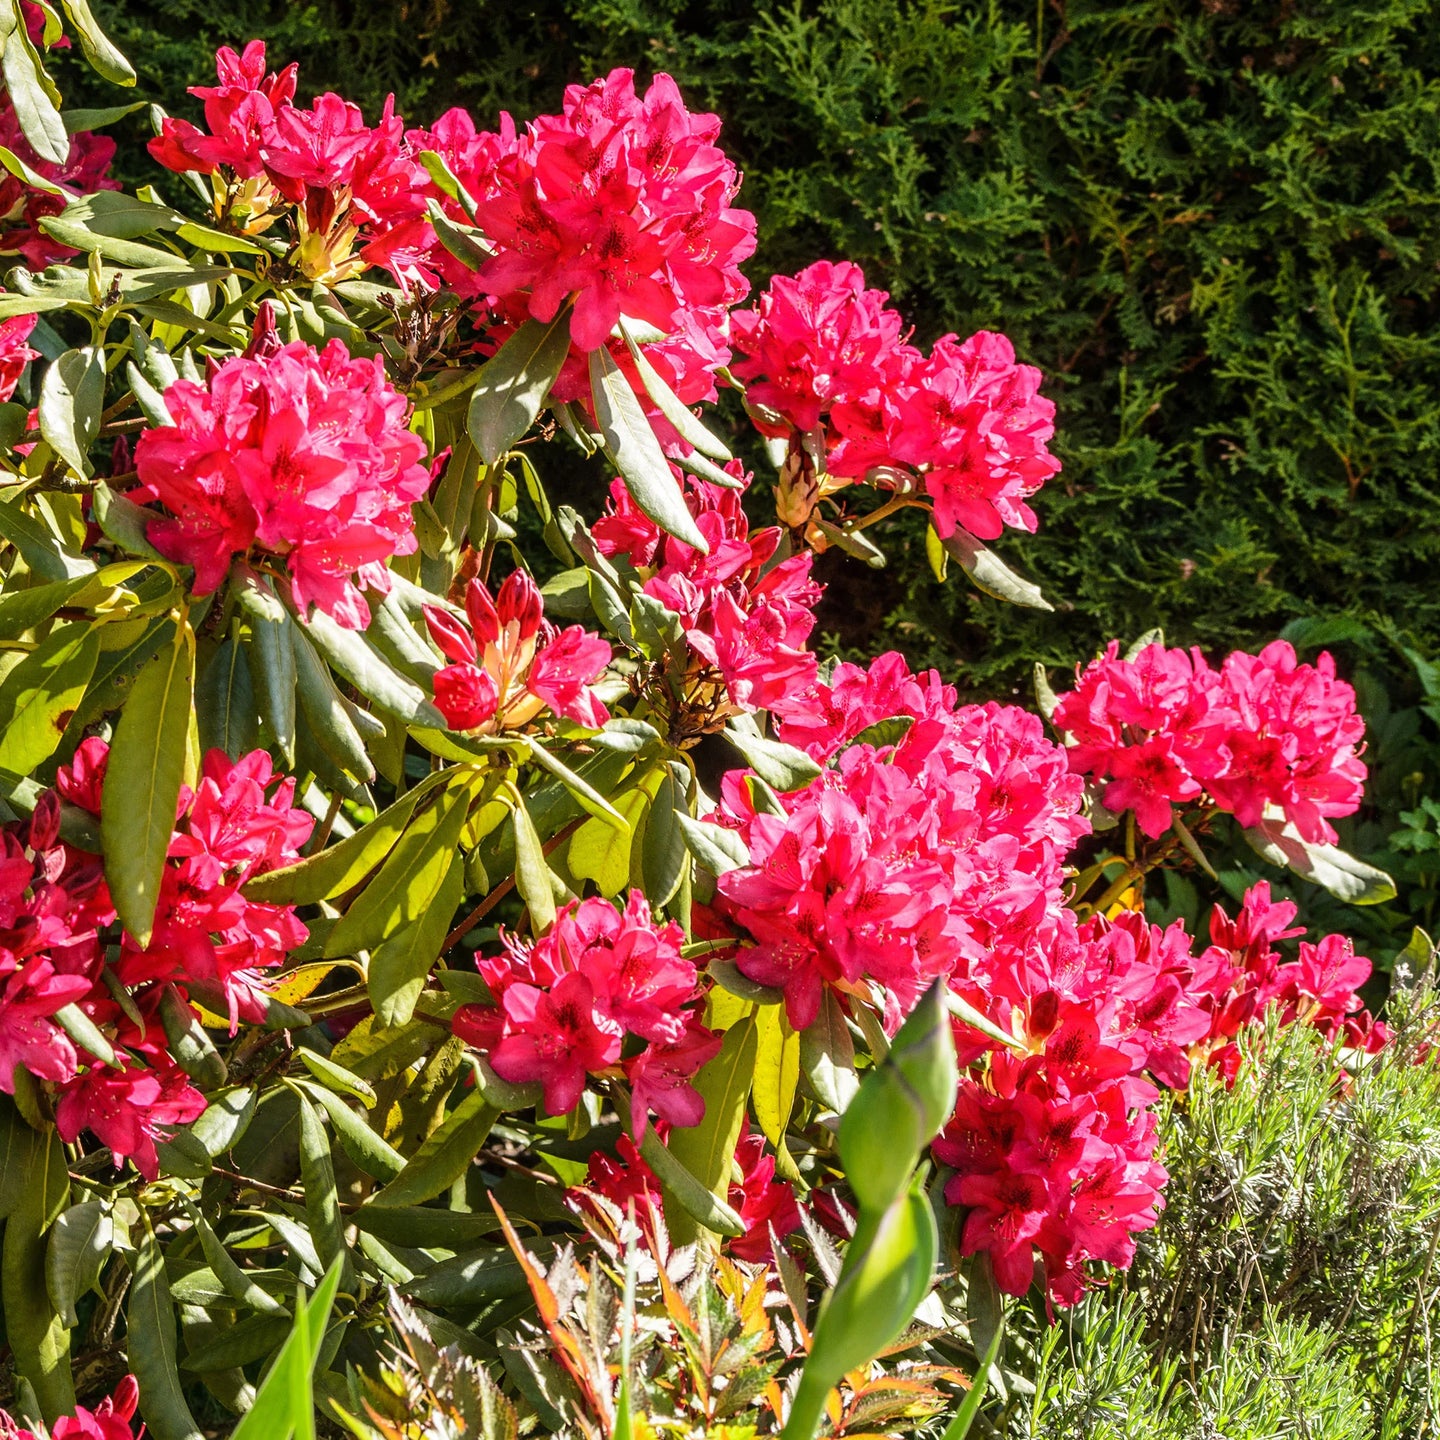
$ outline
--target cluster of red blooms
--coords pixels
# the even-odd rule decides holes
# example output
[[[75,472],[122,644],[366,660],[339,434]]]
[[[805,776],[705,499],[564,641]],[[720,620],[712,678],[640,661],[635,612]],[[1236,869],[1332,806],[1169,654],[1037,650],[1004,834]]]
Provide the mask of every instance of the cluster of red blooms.
[[[1171,826],[1173,804],[1206,803],[1233,814],[1248,828],[1278,811],[1308,843],[1333,842],[1336,837],[1326,818],[1352,814],[1361,801],[1367,770],[1357,751],[1365,734],[1352,686],[1337,678],[1332,658],[1323,653],[1315,665],[1299,664],[1290,644],[1276,640],[1257,655],[1234,651],[1216,671],[1198,653],[1149,644],[1132,660],[1120,659],[1117,642],[1078,674],[1077,688],[1060,698],[1052,720],[1067,738],[1072,769],[1104,781],[1103,802],[1113,812],[1133,811],[1142,830],[1154,839]]]
[[[105,1398],[94,1411],[84,1406],[77,1406],[74,1414],[58,1418],[48,1430],[49,1440],[137,1440],[130,1424],[137,1412],[139,1396],[138,1383],[132,1375],[126,1375],[117,1386],[113,1395]],[[0,1409],[0,1440],[44,1440],[44,1435],[37,1436],[35,1432],[23,1426],[4,1411]],[[142,1425],[140,1435],[146,1433]]]
[[[494,601],[480,580],[471,580],[464,595],[468,631],[451,612],[427,605],[423,612],[432,638],[451,663],[434,675],[435,702],[453,731],[522,727],[545,709],[593,729],[601,728],[610,717],[591,687],[611,661],[609,643],[576,624],[559,631],[543,617],[543,599],[527,571],[516,570],[504,581]]]
[[[424,443],[406,428],[406,401],[387,383],[382,358],[354,359],[337,339],[318,352],[301,342],[281,346],[259,325],[252,350],[216,366],[205,386],[181,379],[164,393],[173,424],[144,431],[136,447],[137,501],[158,501],[168,513],[149,522],[148,539],[165,557],[195,567],[197,592],[206,593],[222,583],[235,557],[255,550],[284,559],[295,604],[304,613],[312,603],[348,628],[364,629],[370,610],[354,581],[386,594],[390,585],[386,559],[415,550],[411,503],[423,497],[429,485]]]
[[[655,924],[643,894],[632,890],[622,913],[603,898],[589,898],[564,907],[545,936],[529,944],[507,936],[502,954],[476,960],[495,1003],[463,1006],[454,1016],[454,1033],[486,1053],[495,1072],[508,1082],[542,1084],[546,1111],[554,1115],[567,1113],[578,1104],[588,1076],[608,1072],[627,1077],[633,1095],[636,1135],[643,1135],[650,1111],[674,1125],[694,1126],[703,1118],[704,1102],[689,1080],[718,1051],[722,1038],[701,1024],[700,989],[695,965],[681,956],[683,933],[676,923]]]
[[[780,1239],[802,1228],[801,1211],[790,1184],[775,1178],[775,1159],[765,1151],[764,1137],[750,1130],[747,1117],[737,1144],[734,1160],[742,1178],[729,1182],[727,1201],[745,1224],[745,1234],[724,1240],[725,1249],[736,1258],[753,1264],[768,1263],[771,1257],[771,1234]],[[568,1192],[570,1203],[580,1211],[593,1208],[592,1195],[602,1196],[625,1215],[633,1205],[644,1234],[649,1234],[645,1212],[663,1213],[663,1197],[660,1182],[628,1136],[620,1135],[614,1157],[599,1149],[591,1154],[584,1183]]]
[[[39,353],[26,344],[38,317],[31,315],[22,315],[0,321],[0,403],[10,400],[29,361],[38,357]]]
[[[775,526],[750,534],[741,491],[690,476],[684,479],[688,507],[709,547],[708,555],[663,532],[635,506],[623,482],[612,483],[610,507],[592,529],[598,549],[609,557],[624,557],[641,572],[645,591],[681,617],[687,642],[700,661],[696,692],[687,700],[698,703],[707,678],[717,674],[735,710],[771,709],[814,685],[817,658],[805,647],[815,622],[813,610],[822,590],[810,577],[812,556],[807,552],[773,564],[781,533]],[[732,461],[730,472],[743,479],[739,466]]]
[[[295,106],[296,66],[267,75],[265,45],[256,39],[240,55],[224,47],[216,55],[218,85],[191,89],[203,101],[207,130],[170,117],[149,147],[153,157],[170,170],[210,176],[217,217],[252,233],[263,232],[288,213],[295,228],[294,264],[310,279],[330,283],[350,278],[371,264],[389,269],[402,286],[433,285],[427,255],[435,239],[425,219],[427,175],[406,141],[404,125],[388,99],[378,125],[367,127],[359,108],[332,93],[322,94],[307,109]]]
[[[8,89],[0,89],[0,144],[25,163],[32,171],[65,193],[57,194],[36,188],[8,171],[0,171],[0,254],[19,255],[30,269],[37,270],[78,253],[74,249],[53,239],[40,228],[40,220],[61,213],[70,198],[119,188],[119,183],[106,175],[116,150],[115,141],[86,131],[71,135],[69,155],[64,164],[57,164],[36,154],[24,136]],[[37,48],[43,44],[45,17],[39,6],[23,0],[21,8],[30,38]],[[70,40],[62,36],[53,48],[69,48]]]
[[[715,144],[721,124],[715,115],[689,113],[672,78],[657,74],[643,97],[636,94],[633,71],[619,68],[604,79],[566,89],[561,115],[539,116],[521,131],[503,114],[499,133],[478,133],[464,111],[447,112],[430,132],[411,131],[412,145],[441,153],[476,202],[475,221],[496,250],[471,281],[453,272],[446,277],[484,292],[498,313],[511,320],[552,320],[569,297],[576,297],[570,336],[581,353],[604,346],[622,313],[672,335],[688,318],[712,346],[723,332],[724,309],[749,291],[738,267],[755,249],[755,217],[732,206],[740,181],[734,165]],[[466,218],[454,200],[436,194],[455,219]]]
[[[957,1024],[957,1046],[965,1063],[956,1113],[933,1148],[937,1159],[956,1170],[945,1192],[950,1202],[969,1207],[961,1240],[964,1253],[989,1252],[1002,1290],[1021,1295],[1031,1284],[1037,1251],[1044,1262],[1048,1294],[1057,1305],[1074,1304],[1087,1287],[1086,1262],[1131,1263],[1136,1233],[1154,1225],[1167,1172],[1156,1162],[1155,1083],[1183,1089],[1194,1061],[1211,1064],[1232,1082],[1239,1062],[1237,1032],[1277,1005],[1282,1023],[1305,1022],[1350,1046],[1378,1050],[1388,1033],[1363,1010],[1356,991],[1372,968],[1341,935],[1300,945],[1298,960],[1284,963],[1272,945],[1302,932],[1287,928],[1297,910],[1287,902],[1273,903],[1263,882],[1248,892],[1235,922],[1217,907],[1211,922],[1212,944],[1196,957],[1181,921],[1163,931],[1132,911],[1076,927],[1068,915],[1024,972],[994,972],[988,996],[980,987],[956,986],[1017,1034],[1013,1051]]]
[[[914,677],[898,654],[886,654],[865,670],[846,664],[783,708],[779,736],[830,766],[806,788],[780,797],[783,815],[758,810],[739,771],[724,780],[724,819],[737,827],[749,846],[752,863],[720,877],[718,907],[755,937],[755,946],[740,951],[738,965],[755,982],[783,990],[790,1022],[798,1030],[815,1020],[825,987],[882,1003],[888,1028],[895,1029],[933,979],[980,966],[1018,963],[1061,907],[1062,861],[1088,824],[1080,814],[1081,783],[1067,773],[1064,752],[1046,738],[1038,718],[1014,707],[956,705],[955,692],[931,672]],[[913,722],[895,743],[875,744],[853,738],[878,721],[900,716]]]
[[[155,1140],[167,1138],[165,1127],[190,1122],[205,1109],[205,1101],[169,1052],[161,1012],[167,985],[228,1013],[232,1022],[264,1018],[263,973],[308,937],[292,908],[245,900],[239,888],[250,876],[294,862],[314,822],[292,806],[294,781],[275,781],[269,756],[260,750],[235,763],[218,750],[206,755],[197,787],[182,790],[150,944],[142,947],[127,932],[108,948],[104,934],[116,919],[98,859],[60,840],[61,798],[98,817],[108,750],[104,740],[87,739],[28,821],[10,824],[0,836],[0,1089],[13,1094],[17,1066],[55,1088],[57,1127],[67,1143],[88,1129],[109,1147],[117,1163],[128,1156],[149,1179],[159,1173]],[[80,1052],[55,1016],[72,1004],[111,1042],[115,1064]]]
[[[777,277],[753,308],[732,314],[732,342],[741,356],[732,369],[747,385],[747,403],[761,432],[780,438],[823,428],[827,474],[843,483],[864,480],[892,489],[916,471],[933,503],[934,525],[943,538],[960,528],[986,540],[996,538],[1005,526],[1034,531],[1037,519],[1026,501],[1061,467],[1046,446],[1053,433],[1054,404],[1039,395],[1040,371],[1016,362],[1011,343],[1002,335],[982,331],[962,342],[950,334],[936,341],[929,356],[902,339],[902,321],[883,291],[866,289],[861,269],[850,263],[818,262],[793,277]]]

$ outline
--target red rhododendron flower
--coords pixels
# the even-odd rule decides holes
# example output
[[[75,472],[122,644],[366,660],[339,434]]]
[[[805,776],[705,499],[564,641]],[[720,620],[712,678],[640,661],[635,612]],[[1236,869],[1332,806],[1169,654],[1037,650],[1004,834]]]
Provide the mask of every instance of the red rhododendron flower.
[[[609,713],[592,689],[613,656],[608,642],[576,625],[559,631],[543,618],[543,599],[528,572],[518,569],[505,580],[493,602],[483,582],[471,580],[464,600],[469,629],[448,611],[427,605],[423,611],[432,639],[452,664],[438,671],[434,679],[435,702],[452,730],[519,728],[546,710],[594,730],[606,725]]]
[[[126,1375],[117,1385],[113,1395],[105,1398],[94,1410],[77,1405],[73,1414],[58,1417],[49,1429],[51,1440],[136,1440],[136,1432],[132,1431],[131,1424],[138,1410],[139,1388],[134,1376]],[[8,1416],[0,1410],[0,1440],[35,1440],[30,1431],[16,1428]],[[139,1433],[142,1437],[145,1432],[143,1425]]]
[[[150,521],[147,538],[169,559],[194,566],[199,594],[217,588],[236,557],[254,551],[280,557],[289,573],[294,604],[304,613],[313,603],[347,628],[365,628],[369,608],[355,583],[388,593],[387,558],[415,550],[411,504],[429,488],[422,441],[405,427],[406,402],[387,382],[381,358],[353,359],[338,339],[319,352],[297,341],[261,358],[236,355],[214,370],[206,387],[180,379],[164,395],[174,424],[144,431],[136,448],[137,500],[159,502],[169,514]]]
[[[497,1074],[514,1083],[542,1083],[547,1112],[562,1115],[575,1107],[589,1074],[611,1071],[631,1079],[637,1139],[644,1134],[650,1109],[675,1124],[696,1124],[703,1116],[705,1106],[688,1081],[719,1049],[720,1039],[700,1024],[698,978],[695,966],[680,955],[683,933],[673,921],[657,927],[643,895],[632,890],[622,913],[605,899],[590,898],[563,907],[547,934],[529,945],[507,936],[502,954],[475,962],[496,1003],[464,1006],[454,1015],[454,1033],[486,1052]],[[644,1042],[643,1047],[625,1056],[627,1035]]]
[[[709,722],[729,711],[773,708],[811,686],[818,670],[815,656],[806,648],[821,590],[810,578],[812,558],[807,552],[773,564],[781,533],[775,526],[751,533],[742,505],[743,487],[732,489],[690,476],[680,477],[692,516],[710,548],[707,555],[665,533],[635,505],[622,481],[612,483],[610,507],[593,528],[596,543],[602,554],[627,558],[642,574],[644,591],[679,616],[686,638],[698,660],[686,682],[689,706],[708,709]],[[742,479],[739,466],[732,463],[729,472]],[[714,694],[717,683],[724,687],[724,696]]]
[[[1314,666],[1298,663],[1292,646],[1277,640],[1256,656],[1232,652],[1217,673],[1200,655],[1149,644],[1132,660],[1120,659],[1117,641],[1078,675],[1076,688],[1060,698],[1052,719],[1068,739],[1072,768],[1105,782],[1103,800],[1111,811],[1133,810],[1141,829],[1153,839],[1170,827],[1174,805],[1197,801],[1234,813],[1242,825],[1252,828],[1271,815],[1282,815],[1302,839],[1316,844],[1337,838],[1326,818],[1350,814],[1359,806],[1366,768],[1358,753],[1364,730],[1351,686],[1336,678],[1332,657],[1323,653]]]
[[[8,401],[14,393],[27,363],[39,356],[39,352],[31,348],[25,343],[36,323],[38,316],[17,316],[0,322],[0,402]]]

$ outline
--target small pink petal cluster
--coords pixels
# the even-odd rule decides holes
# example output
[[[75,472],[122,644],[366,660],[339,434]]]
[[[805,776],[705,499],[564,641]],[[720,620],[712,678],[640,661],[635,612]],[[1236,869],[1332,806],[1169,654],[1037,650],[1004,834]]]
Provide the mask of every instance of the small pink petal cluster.
[[[149,143],[151,156],[174,172],[198,171],[211,177],[217,217],[257,234],[286,213],[295,229],[294,263],[308,279],[331,283],[353,277],[369,265],[383,266],[407,289],[434,286],[427,255],[435,240],[425,217],[428,176],[411,151],[402,120],[393,114],[393,97],[387,100],[378,125],[369,128],[357,106],[332,93],[321,94],[308,109],[295,106],[296,66],[267,75],[265,44],[255,39],[239,55],[227,47],[216,53],[218,86],[191,89],[204,103],[207,131],[181,119],[165,118],[161,134]]]
[[[137,1440],[130,1424],[138,1411],[139,1393],[138,1383],[132,1375],[126,1375],[118,1384],[112,1396],[108,1396],[93,1410],[77,1404],[74,1414],[58,1417],[48,1430],[50,1440]],[[34,1432],[22,1426],[4,1411],[0,1409],[0,1440],[38,1440]]]
[[[751,1132],[747,1116],[743,1123],[734,1158],[742,1178],[730,1182],[726,1199],[745,1224],[745,1234],[723,1240],[723,1247],[736,1258],[756,1265],[771,1262],[771,1233],[781,1239],[802,1227],[801,1211],[791,1184],[775,1178],[775,1159],[765,1151],[764,1137]],[[645,1235],[651,1232],[645,1222],[646,1212],[663,1213],[663,1192],[658,1178],[628,1136],[622,1134],[617,1141],[615,1157],[600,1149],[592,1153],[583,1185],[572,1189],[566,1198],[579,1210],[593,1209],[592,1195],[602,1196],[624,1215],[633,1205]]]
[[[786,707],[779,735],[830,766],[807,787],[779,797],[783,815],[758,809],[741,771],[730,772],[723,785],[723,815],[750,847],[750,863],[719,878],[717,906],[756,940],[737,954],[737,965],[752,981],[783,990],[790,1024],[800,1030],[814,1021],[827,986],[842,994],[878,1000],[893,1031],[933,978],[1023,962],[1062,910],[1063,857],[1089,827],[1080,812],[1081,783],[1067,772],[1064,751],[1046,738],[1038,718],[1011,706],[957,706],[955,694],[934,672],[913,676],[899,655],[888,653],[865,670],[847,664]],[[873,743],[853,738],[876,722],[896,717],[912,722],[898,741]]]
[[[37,316],[23,315],[0,321],[0,403],[11,400],[26,365],[29,361],[39,357],[40,352],[33,349],[26,343],[36,323]]]
[[[206,755],[196,789],[183,789],[150,943],[142,947],[126,932],[107,942],[115,916],[98,859],[59,840],[62,799],[98,817],[108,754],[105,742],[91,737],[57,776],[57,791],[46,792],[31,819],[0,832],[0,1090],[13,1093],[17,1066],[54,1089],[57,1128],[68,1143],[88,1129],[109,1147],[117,1163],[128,1156],[149,1179],[158,1173],[157,1139],[201,1114],[206,1104],[168,1049],[161,1011],[167,984],[237,1018],[263,1018],[263,972],[308,937],[292,908],[248,902],[239,887],[253,875],[293,862],[313,823],[308,815],[292,810],[293,780],[275,785],[269,755],[258,751],[234,764],[218,750]],[[114,1066],[81,1052],[54,1017],[73,1003],[110,1042],[117,1056]],[[111,985],[128,992],[122,1005]]]
[[[828,474],[844,482],[863,480],[891,489],[907,472],[917,472],[932,502],[936,531],[945,538],[962,529],[985,540],[999,536],[1006,525],[1033,532],[1038,521],[1026,501],[1061,467],[1046,446],[1054,432],[1054,405],[1039,394],[1040,371],[1017,362],[1007,338],[984,330],[963,341],[949,334],[936,341],[929,356],[902,339],[903,322],[883,291],[867,289],[859,266],[821,261],[791,277],[777,277],[753,308],[732,314],[732,341],[741,356],[732,369],[747,385],[747,403],[761,432],[780,438],[822,427]]]
[[[605,344],[622,313],[671,335],[686,313],[710,312],[713,319],[749,290],[738,266],[755,250],[755,217],[732,205],[740,182],[735,166],[715,144],[721,125],[716,115],[689,113],[672,78],[661,73],[639,97],[630,69],[617,69],[589,86],[569,86],[560,115],[540,116],[521,131],[504,115],[499,135],[477,134],[467,116],[450,111],[431,132],[412,132],[412,144],[440,149],[478,205],[475,221],[495,247],[495,255],[481,266],[477,281],[502,316],[549,322],[572,296],[571,339],[586,354]]]
[[[750,533],[742,502],[743,491],[675,472],[684,487],[688,506],[709,546],[708,556],[663,531],[636,507],[623,481],[613,481],[608,511],[592,528],[597,547],[605,556],[626,558],[641,574],[644,591],[681,617],[687,642],[699,660],[699,670],[719,679],[734,709],[748,711],[773,708],[814,685],[818,661],[806,646],[815,622],[813,611],[822,590],[810,577],[812,556],[807,552],[773,564],[782,533],[774,526]],[[728,471],[749,483],[734,461]],[[694,675],[692,685],[704,688],[706,675]]]
[[[1072,768],[1105,782],[1102,798],[1111,811],[1133,810],[1140,828],[1154,839],[1170,827],[1174,804],[1207,803],[1232,814],[1248,828],[1278,810],[1307,843],[1335,842],[1336,835],[1326,818],[1353,814],[1361,801],[1367,769],[1358,752],[1365,734],[1352,686],[1336,677],[1333,658],[1323,653],[1313,665],[1299,663],[1290,644],[1276,640],[1256,655],[1233,651],[1216,671],[1198,653],[1149,644],[1131,661],[1119,657],[1118,641],[1077,675],[1077,688],[1060,698],[1052,721],[1067,737]]]
[[[546,1111],[557,1116],[576,1107],[590,1075],[610,1072],[629,1080],[637,1138],[643,1135],[650,1111],[674,1125],[695,1126],[704,1116],[704,1102],[689,1081],[718,1050],[722,1039],[702,1024],[698,971],[681,953],[684,932],[673,922],[656,925],[643,894],[632,890],[622,912],[600,897],[564,906],[546,935],[530,944],[506,936],[504,953],[476,961],[495,1003],[463,1006],[453,1018],[454,1033],[486,1053],[495,1072],[508,1082],[542,1084]]]
[[[406,401],[387,382],[381,357],[353,360],[342,343],[333,339],[322,352],[300,342],[273,348],[262,344],[217,366],[205,386],[178,379],[164,394],[174,424],[144,431],[136,447],[137,500],[159,502],[168,513],[148,525],[147,538],[167,558],[195,567],[197,592],[209,593],[223,581],[235,557],[255,552],[284,560],[295,605],[304,613],[312,603],[347,628],[364,629],[370,610],[356,583],[388,593],[387,558],[416,549],[411,503],[424,496],[429,484],[422,441],[406,428]]]
[[[63,165],[38,156],[24,136],[8,89],[0,89],[0,143],[39,176],[64,193],[57,194],[33,187],[8,171],[0,170],[0,254],[21,256],[28,268],[38,270],[79,253],[71,247],[58,242],[40,228],[41,219],[59,214],[71,198],[121,188],[107,173],[116,151],[114,140],[88,132],[71,134],[69,156]],[[22,9],[32,43],[40,47],[46,18],[38,6],[23,0]],[[54,48],[68,48],[71,42],[63,36]]]
[[[594,730],[603,727],[610,716],[592,688],[613,656],[609,643],[578,625],[559,630],[543,618],[543,599],[527,571],[516,570],[504,581],[494,601],[481,581],[471,580],[464,595],[468,631],[450,611],[426,605],[424,614],[431,637],[451,663],[433,677],[435,702],[453,731],[472,731],[522,727],[546,710]]]

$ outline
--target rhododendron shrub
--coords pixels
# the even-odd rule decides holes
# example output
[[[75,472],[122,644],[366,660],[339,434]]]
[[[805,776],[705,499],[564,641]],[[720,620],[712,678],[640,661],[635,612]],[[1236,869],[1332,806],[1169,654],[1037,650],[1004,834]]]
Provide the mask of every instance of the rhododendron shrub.
[[[1006,338],[986,332],[914,347],[902,317],[843,260],[775,279],[743,310],[755,230],[715,116],[691,111],[671,78],[614,70],[538,118],[364,116],[340,94],[297,104],[297,76],[256,42],[219,53],[201,124],[160,115],[151,154],[173,174],[164,194],[55,196],[40,162],[9,171],[69,264],[4,276],[0,386],[6,405],[0,590],[0,1298],[27,1434],[194,1440],[199,1415],[314,1434],[314,1413],[358,1436],[569,1434],[867,1434],[934,1421],[986,1367],[982,1320],[1009,1294],[1052,1316],[1129,1268],[1167,1205],[1166,1093],[1245,1083],[1247,1057],[1287,1025],[1330,1047],[1337,1100],[1390,1041],[1370,964],[1343,934],[1303,933],[1294,904],[1251,876],[1212,912],[1209,942],[1154,911],[1156,875],[1199,887],[1233,829],[1262,857],[1350,901],[1383,899],[1387,879],[1338,847],[1367,775],[1354,694],[1328,657],[1109,648],[1045,714],[983,698],[894,652],[859,661],[824,654],[814,555],[833,546],[875,564],[886,519],[921,509],[937,571],[954,558],[994,600],[1047,603],[984,543],[1042,522],[1054,407]],[[741,391],[773,471],[737,460],[706,415],[724,387]],[[13,111],[36,157],[61,145],[39,91]],[[544,478],[556,446],[590,468],[553,504]],[[83,54],[125,73],[78,4]],[[6,77],[31,57],[12,34]]]

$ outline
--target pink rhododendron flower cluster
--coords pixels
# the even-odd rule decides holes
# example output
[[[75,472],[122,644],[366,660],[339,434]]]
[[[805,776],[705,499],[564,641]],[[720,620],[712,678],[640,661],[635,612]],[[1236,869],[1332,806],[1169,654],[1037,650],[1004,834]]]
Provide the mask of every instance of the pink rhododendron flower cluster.
[[[689,703],[699,706],[702,695],[717,679],[729,697],[729,708],[748,711],[771,708],[814,685],[817,659],[806,647],[815,622],[813,611],[822,591],[810,577],[812,558],[808,551],[773,564],[782,533],[773,526],[750,533],[740,491],[687,475],[683,481],[688,506],[710,548],[706,555],[661,530],[636,507],[622,481],[612,483],[610,506],[592,530],[601,553],[627,559],[642,575],[645,592],[681,617],[686,640],[698,659],[688,683]],[[740,467],[732,462],[731,473],[741,477]]]
[[[121,188],[107,173],[117,147],[112,139],[84,131],[71,135],[69,154],[63,165],[39,157],[24,136],[8,89],[0,89],[0,144],[61,193],[38,189],[6,170],[0,170],[0,255],[19,255],[30,269],[38,270],[79,253],[41,230],[40,220],[60,213],[71,198]],[[37,48],[42,45],[45,16],[39,7],[24,0],[21,6],[31,41]],[[69,48],[70,40],[63,36],[54,48]]]
[[[294,604],[304,613],[313,603],[346,628],[364,629],[370,610],[357,585],[388,593],[387,558],[416,549],[411,504],[424,496],[429,483],[423,442],[406,428],[406,403],[385,378],[382,358],[352,359],[342,342],[333,339],[321,352],[298,342],[273,349],[261,343],[215,367],[206,386],[179,379],[164,394],[174,424],[144,431],[136,447],[137,500],[158,502],[168,513],[149,522],[147,537],[167,558],[195,567],[197,592],[204,594],[220,585],[237,556],[278,557],[287,569]]]
[[[701,1024],[697,968],[680,954],[683,932],[674,922],[656,925],[644,896],[632,890],[622,912],[600,897],[564,906],[547,934],[530,944],[507,936],[503,953],[476,961],[495,1003],[463,1006],[454,1016],[453,1032],[486,1053],[497,1075],[513,1083],[541,1083],[546,1111],[557,1116],[576,1107],[589,1076],[609,1072],[629,1079],[637,1136],[643,1135],[649,1111],[674,1125],[694,1126],[703,1118],[705,1104],[689,1080],[718,1050],[722,1039]]]
[[[1358,753],[1365,733],[1352,686],[1336,677],[1333,659],[1323,653],[1314,665],[1299,663],[1289,643],[1276,640],[1256,655],[1233,651],[1216,671],[1198,653],[1149,644],[1132,660],[1120,659],[1117,641],[1078,674],[1077,688],[1060,698],[1052,721],[1068,738],[1072,768],[1104,781],[1103,802],[1113,811],[1133,810],[1140,828],[1154,839],[1171,826],[1172,805],[1196,802],[1231,812],[1246,828],[1260,824],[1270,810],[1279,811],[1305,841],[1319,843],[1337,839],[1326,818],[1352,814],[1360,802],[1367,770]]]
[[[671,334],[686,312],[715,311],[742,298],[749,288],[738,267],[754,251],[754,216],[733,206],[740,179],[734,165],[715,144],[721,124],[715,115],[690,113],[671,77],[657,74],[643,96],[636,94],[633,71],[619,68],[604,79],[567,89],[560,115],[540,116],[520,131],[503,115],[499,135],[477,135],[467,117],[452,112],[417,138],[422,145],[435,141],[477,203],[475,221],[496,249],[477,276],[495,307],[508,318],[550,321],[573,296],[571,335],[576,348],[587,353],[604,344],[622,314]]]
[[[183,788],[150,943],[143,947],[127,932],[108,940],[115,917],[98,859],[60,840],[61,798],[98,817],[108,752],[105,742],[91,737],[57,776],[57,791],[46,792],[30,820],[0,830],[0,1090],[13,1093],[17,1066],[54,1087],[56,1124],[66,1142],[88,1129],[108,1146],[117,1162],[129,1156],[150,1179],[159,1172],[155,1142],[202,1113],[206,1103],[169,1051],[161,1012],[167,985],[237,1017],[259,1021],[264,1016],[263,974],[309,933],[290,908],[247,901],[239,888],[251,876],[295,861],[313,821],[291,808],[294,781],[275,782],[269,756],[260,750],[235,763],[218,750],[206,755],[197,787]],[[76,1005],[116,1051],[113,1066],[80,1050],[55,1017],[67,1005]],[[123,1006],[105,977],[129,992]]]
[[[13,396],[25,367],[29,361],[38,357],[39,353],[26,344],[38,317],[21,315],[0,322],[0,402],[6,402]]]
[[[1018,363],[1005,336],[982,331],[962,342],[951,334],[938,339],[928,356],[901,338],[903,322],[882,291],[867,289],[859,266],[821,261],[791,277],[776,277],[754,307],[732,314],[732,343],[741,356],[732,369],[747,385],[747,403],[761,432],[780,438],[822,427],[829,487],[866,479],[889,489],[903,483],[905,473],[916,472],[933,503],[934,525],[942,538],[962,529],[984,539],[995,539],[1005,526],[1033,531],[1038,521],[1026,501],[1061,467],[1046,446],[1053,433],[1054,405],[1039,394],[1040,371]]]
[[[405,127],[388,98],[377,126],[367,126],[358,107],[332,93],[321,94],[307,109],[295,106],[296,66],[267,75],[265,44],[255,39],[240,56],[227,47],[216,53],[218,86],[191,89],[204,103],[207,131],[181,119],[165,118],[161,133],[148,146],[154,158],[174,172],[196,171],[211,177],[217,217],[254,233],[270,228],[282,214],[292,220],[295,243],[293,261],[308,279],[331,283],[353,277],[370,264],[387,268],[404,288],[434,288],[427,255],[435,240],[426,219],[425,190],[429,179],[405,138]]]
[[[132,1375],[125,1375],[116,1387],[112,1396],[108,1396],[93,1410],[78,1404],[73,1414],[59,1417],[48,1429],[49,1440],[135,1440],[146,1433],[144,1426],[136,1433],[130,1425],[138,1410],[139,1392],[138,1383]],[[0,1408],[0,1440],[38,1440],[34,1432],[22,1426]]]
[[[516,570],[504,581],[494,601],[481,581],[472,580],[464,593],[468,630],[449,611],[426,605],[424,614],[431,637],[452,663],[434,675],[435,702],[453,731],[522,727],[546,710],[595,730],[607,723],[608,712],[591,687],[611,661],[610,644],[577,624],[560,631],[544,619],[541,595],[527,571]]]
[[[913,677],[899,655],[890,653],[863,670],[846,664],[787,708],[779,736],[832,763],[804,789],[778,797],[783,815],[758,810],[740,772],[730,772],[724,783],[724,814],[747,841],[751,863],[720,877],[718,907],[757,942],[736,956],[740,969],[755,982],[783,990],[791,1026],[802,1028],[815,1020],[826,985],[843,994],[880,999],[892,1031],[933,979],[982,966],[1021,963],[1061,908],[1062,859],[1089,826],[1080,814],[1081,787],[1035,715],[1000,705],[957,706],[955,693],[932,672]],[[894,743],[845,742],[877,721],[902,716],[913,723]]]

